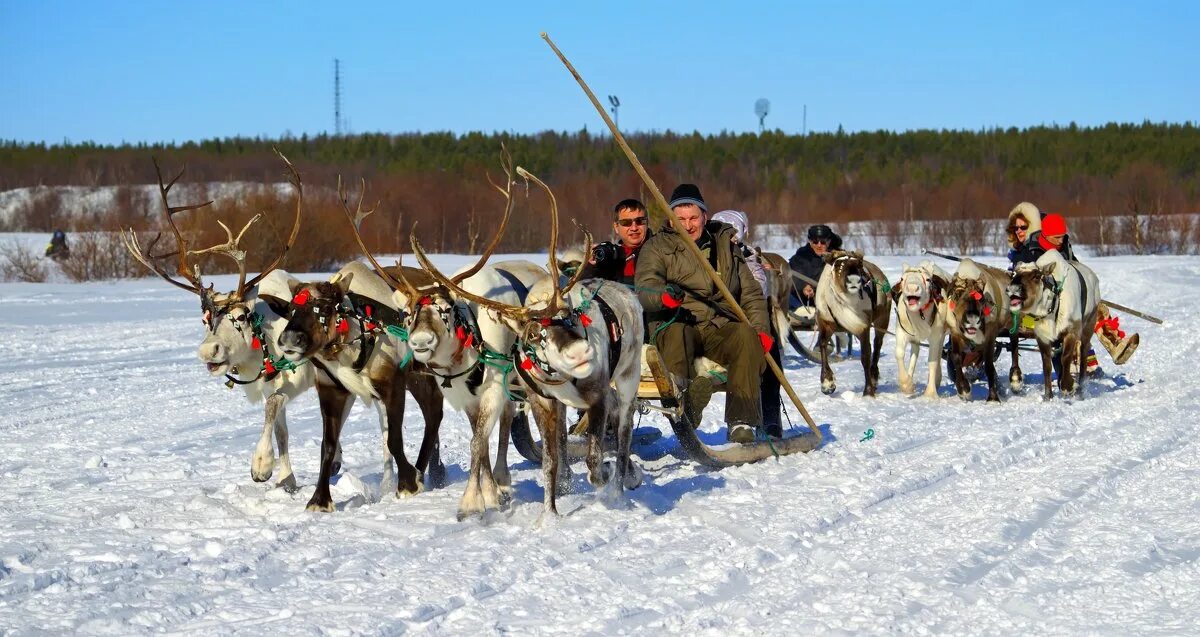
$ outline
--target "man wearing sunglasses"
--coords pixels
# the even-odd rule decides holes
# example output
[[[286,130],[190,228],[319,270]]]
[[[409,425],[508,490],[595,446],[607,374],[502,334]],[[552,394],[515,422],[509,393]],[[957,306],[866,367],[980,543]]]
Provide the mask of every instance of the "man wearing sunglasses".
[[[789,265],[793,271],[815,281],[819,279],[824,268],[824,255],[832,250],[840,249],[843,241],[829,226],[822,224],[809,226],[807,232],[808,244],[800,247],[789,260]],[[801,306],[812,307],[815,302],[815,286],[807,283],[801,285],[798,281],[795,286],[796,296]]]
[[[584,266],[585,270],[584,278],[601,278],[629,285],[633,285],[638,255],[649,234],[647,210],[644,204],[636,199],[625,199],[615,205],[613,229],[619,240],[615,242],[603,242],[594,246],[588,263]]]

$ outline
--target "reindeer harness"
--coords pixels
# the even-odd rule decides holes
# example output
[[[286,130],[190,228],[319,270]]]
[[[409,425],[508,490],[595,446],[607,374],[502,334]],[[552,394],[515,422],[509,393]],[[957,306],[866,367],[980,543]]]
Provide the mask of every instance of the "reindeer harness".
[[[614,310],[597,294],[603,285],[602,281],[579,305],[560,318],[546,318],[535,324],[538,332],[537,341],[545,341],[548,337],[546,328],[555,325],[571,328],[577,323],[585,329],[591,326],[591,318],[585,313],[593,303],[598,308],[604,321],[608,345],[608,376],[611,378],[620,360],[622,338],[624,331]],[[549,398],[536,387],[538,383],[556,385],[564,384],[569,380],[556,378],[559,374],[537,352],[536,348],[529,344],[529,338],[523,335],[514,345],[512,354],[518,373],[530,388],[541,397]],[[543,377],[535,378],[534,370]]]

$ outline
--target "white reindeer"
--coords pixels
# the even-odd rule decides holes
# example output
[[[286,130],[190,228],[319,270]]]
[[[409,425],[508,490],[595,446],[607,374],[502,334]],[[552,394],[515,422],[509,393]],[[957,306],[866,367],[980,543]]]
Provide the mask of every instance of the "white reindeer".
[[[550,275],[535,285],[522,307],[471,293],[433,269],[415,244],[416,255],[433,276],[460,296],[496,313],[518,336],[512,360],[528,392],[536,419],[543,430],[544,512],[557,514],[555,498],[558,492],[563,450],[560,446],[565,427],[562,405],[587,410],[589,440],[587,462],[590,483],[598,488],[606,484],[605,500],[618,502],[624,490],[638,487],[642,480],[641,470],[630,459],[634,408],[641,374],[642,310],[635,294],[621,285],[599,279],[580,282],[583,269],[579,267],[565,285],[561,285],[556,251],[558,220],[556,200],[548,187],[536,177],[518,167],[518,174],[534,182],[548,194],[551,206]],[[602,463],[603,438],[610,427],[616,433],[616,461],[611,469]],[[585,230],[586,246],[582,254],[590,253],[591,237]]]
[[[1083,397],[1083,378],[1074,378],[1076,366],[1081,367],[1081,356],[1088,352],[1098,313],[1099,293],[1099,279],[1091,269],[1076,261],[1067,261],[1056,249],[1044,253],[1034,264],[1026,263],[1018,265],[1007,288],[1011,311],[1031,316],[1035,321],[1034,332],[1043,361],[1044,399],[1052,398],[1051,375],[1052,349],[1055,343],[1061,343],[1061,361],[1059,377],[1059,390],[1064,395],[1074,392]]]
[[[942,295],[949,285],[950,277],[947,273],[931,261],[925,260],[915,267],[904,265],[899,282],[891,289],[897,321],[895,352],[898,366],[898,380],[901,391],[906,394],[915,393],[914,380],[920,347],[922,343],[928,344],[928,382],[924,393],[925,397],[936,398],[941,379],[942,365],[941,359],[946,325],[946,302]]]

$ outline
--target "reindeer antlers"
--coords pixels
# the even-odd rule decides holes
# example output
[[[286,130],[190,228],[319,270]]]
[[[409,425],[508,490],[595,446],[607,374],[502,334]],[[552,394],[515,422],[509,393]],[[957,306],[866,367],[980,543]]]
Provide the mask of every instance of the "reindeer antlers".
[[[514,182],[512,177],[513,165],[511,155],[502,143],[501,148],[501,164],[506,175],[505,184],[503,188],[493,182],[489,173],[487,177],[489,182],[505,199],[505,207],[499,228],[488,246],[474,265],[470,268],[452,277],[451,281],[457,284],[477,273],[490,257],[498,245],[504,233],[513,209],[512,186]],[[517,168],[519,174],[523,169]]]
[[[177,248],[175,252],[158,255],[149,254],[163,234],[159,232],[144,251],[133,229],[121,231],[122,240],[135,259],[173,285],[200,295],[203,287],[198,266],[191,266],[188,255],[222,254],[234,260],[239,265],[239,282],[234,294],[237,298],[244,298],[246,292],[277,267],[294,243],[299,233],[303,198],[303,188],[301,179],[293,164],[276,148],[275,153],[285,162],[289,171],[289,181],[298,190],[295,217],[290,235],[282,250],[269,265],[247,283],[246,278],[246,253],[238,245],[250,226],[263,216],[259,213],[247,223],[235,238],[229,228],[222,221],[217,221],[225,231],[229,240],[225,243],[201,250],[192,250],[174,220],[174,215],[208,206],[213,201],[172,207],[169,202],[169,191],[182,176],[186,168],[164,185],[161,169],[156,159],[152,160],[155,167],[163,209],[169,226],[176,239]],[[177,273],[189,282],[178,281],[154,264],[155,260],[178,254]]]
[[[387,282],[392,289],[402,292],[408,297],[410,305],[416,302],[419,295],[416,288],[407,279],[403,273],[403,269],[398,261],[396,271],[399,280],[390,275],[377,260],[373,254],[366,246],[360,232],[360,225],[365,218],[374,212],[375,208],[364,211],[362,207],[366,186],[363,178],[356,209],[353,213],[350,211],[343,183],[339,174],[338,183],[338,196],[345,214],[350,223],[356,240],[361,250],[368,259],[377,273]]]

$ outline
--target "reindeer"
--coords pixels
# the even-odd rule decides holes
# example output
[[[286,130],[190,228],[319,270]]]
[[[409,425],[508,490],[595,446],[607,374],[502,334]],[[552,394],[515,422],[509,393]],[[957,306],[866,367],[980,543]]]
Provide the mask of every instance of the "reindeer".
[[[971,393],[970,383],[964,372],[964,366],[974,364],[981,359],[988,381],[988,402],[999,402],[995,365],[997,336],[1005,324],[996,300],[1001,299],[1008,276],[1004,271],[963,258],[950,284],[947,300],[946,324],[950,335],[950,364],[954,372],[954,381],[959,397],[969,401]]]
[[[924,394],[927,398],[936,398],[941,378],[942,365],[941,361],[946,323],[947,306],[943,294],[949,287],[950,276],[933,262],[927,260],[914,267],[904,265],[901,278],[891,291],[898,323],[896,334],[895,354],[898,366],[898,378],[901,391],[907,395],[915,392],[913,381],[921,343],[928,343],[928,381]]]
[[[384,269],[365,246],[355,229],[361,250],[393,291],[393,303],[402,311],[407,340],[415,361],[423,365],[428,374],[439,380],[442,393],[453,408],[466,414],[472,425],[471,460],[467,485],[458,510],[459,520],[499,507],[501,502],[511,499],[511,479],[507,463],[507,446],[515,405],[507,398],[508,355],[517,336],[493,314],[480,312],[480,305],[455,295],[443,282],[431,277],[430,272],[408,268]],[[448,279],[456,288],[512,307],[523,304],[530,285],[547,275],[539,266],[525,262],[491,266],[485,264],[497,246],[513,209],[511,161],[505,153],[506,186],[493,185],[507,201],[498,231],[475,264]],[[500,424],[500,439],[494,471],[488,456],[488,439],[498,420]],[[410,239],[415,248],[419,247],[414,226]]]
[[[816,295],[818,338],[822,369],[821,376],[822,393],[829,394],[836,392],[836,383],[829,362],[828,342],[838,327],[859,337],[861,345],[861,361],[865,377],[864,396],[875,396],[879,376],[878,363],[883,338],[889,322],[891,298],[880,286],[887,282],[880,268],[864,259],[862,253],[837,250],[824,255],[825,267],[818,282]],[[872,326],[874,330],[874,342],[868,348]]]
[[[404,314],[391,303],[391,288],[365,265],[355,260],[338,271],[329,281],[297,283],[291,287],[287,298],[263,296],[270,306],[289,320],[276,340],[285,359],[295,364],[310,360],[317,371],[316,384],[323,422],[321,477],[306,509],[325,513],[334,510],[328,482],[335,469],[335,454],[344,420],[356,396],[376,406],[386,423],[386,445],[396,464],[396,497],[405,498],[424,490],[424,474],[428,468],[434,487],[444,482],[445,470],[440,458],[438,434],[443,412],[441,392],[431,377],[411,372],[412,352],[404,338]],[[424,435],[415,466],[407,461],[403,443],[403,424],[406,388],[416,398],[425,420]],[[337,187],[344,212],[355,229],[372,210],[362,211],[363,192],[359,196],[357,212],[351,214],[340,179]]]
[[[1059,374],[1059,390],[1064,395],[1074,392],[1083,398],[1083,381],[1073,377],[1075,366],[1081,363],[1081,356],[1090,349],[1090,342],[1097,319],[1099,298],[1099,279],[1091,269],[1078,262],[1068,261],[1055,249],[1042,255],[1035,263],[1018,264],[1006,289],[1010,303],[1010,310],[1033,317],[1035,321],[1034,332],[1042,358],[1044,398],[1048,400],[1052,397],[1051,378],[1053,344],[1060,342],[1062,357]]]
[[[620,285],[597,278],[580,283],[583,268],[577,268],[565,285],[561,284],[557,255],[558,215],[555,197],[546,184],[520,167],[518,174],[542,188],[549,196],[551,213],[549,276],[533,287],[522,308],[466,291],[436,270],[415,241],[414,253],[425,269],[457,295],[493,312],[518,336],[512,352],[518,374],[531,395],[531,403],[544,440],[544,511],[555,514],[564,416],[561,405],[587,410],[589,446],[586,458],[589,482],[598,488],[607,483],[606,500],[616,502],[625,488],[634,489],[642,483],[642,472],[630,459],[634,409],[641,373],[641,353],[643,329],[642,309],[634,293]],[[603,439],[609,427],[617,434],[616,462],[612,468],[602,463]],[[585,229],[585,254],[590,253],[592,237]]]
[[[259,483],[269,480],[277,463],[271,437],[278,441],[280,471],[277,486],[293,493],[298,489],[290,461],[285,407],[288,402],[312,386],[314,375],[310,366],[293,367],[270,352],[270,346],[286,322],[256,296],[259,291],[286,288],[293,278],[276,268],[294,243],[299,231],[303,201],[303,187],[299,174],[285,156],[276,151],[288,167],[290,181],[297,191],[295,215],[290,235],[279,253],[258,275],[247,281],[246,253],[239,247],[240,240],[261,215],[254,216],[236,236],[219,220],[229,239],[225,244],[201,250],[191,250],[174,220],[176,214],[207,207],[211,202],[173,207],[169,202],[169,191],[183,174],[183,170],[165,185],[159,164],[154,162],[165,218],[176,242],[177,274],[181,280],[175,278],[159,266],[159,260],[172,255],[153,255],[153,249],[162,236],[160,232],[144,250],[132,229],[121,233],[126,247],[142,265],[170,283],[199,296],[206,333],[197,353],[212,377],[226,376],[228,386],[240,385],[250,402],[265,402],[263,429],[251,460],[251,478]],[[239,270],[238,284],[232,292],[220,293],[202,283],[199,266],[190,264],[189,257],[204,254],[223,255],[234,260]],[[340,448],[337,461],[340,465]]]

